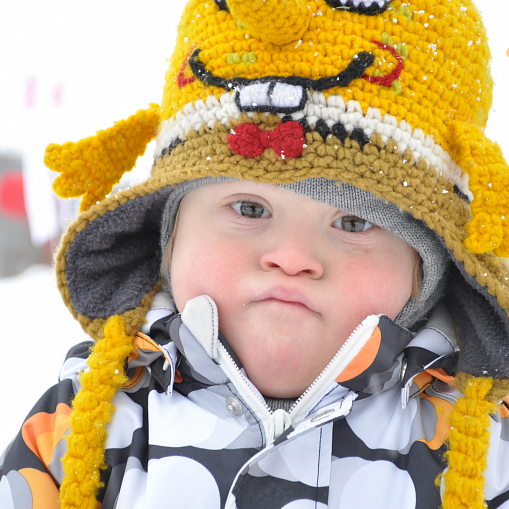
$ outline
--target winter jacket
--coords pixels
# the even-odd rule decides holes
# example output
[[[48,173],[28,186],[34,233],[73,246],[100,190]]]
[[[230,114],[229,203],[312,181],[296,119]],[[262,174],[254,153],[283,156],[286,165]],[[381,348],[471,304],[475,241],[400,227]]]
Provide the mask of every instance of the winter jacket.
[[[134,350],[128,360],[128,382],[112,399],[117,411],[107,427],[106,457],[108,468],[101,473],[104,485],[97,497],[103,509],[201,508],[278,509],[330,508],[347,509],[437,509],[441,503],[440,488],[434,483],[444,467],[449,414],[460,394],[451,386],[459,352],[453,324],[445,306],[438,305],[425,327],[416,334],[400,327],[384,315],[367,317],[307,391],[299,398],[288,413],[283,410],[271,412],[257,389],[251,384],[230,346],[217,328],[217,311],[210,298],[203,296],[190,301],[181,315],[162,307],[150,309],[146,323],[134,339]],[[72,399],[80,388],[79,372],[87,369],[87,359],[92,342],[81,343],[69,351],[57,383],[40,399],[26,419],[19,433],[0,459],[0,508],[5,509],[51,509],[59,507],[58,487],[64,477],[61,460],[65,453]],[[489,509],[509,507],[509,410],[504,405],[491,419],[491,438],[485,492]]]

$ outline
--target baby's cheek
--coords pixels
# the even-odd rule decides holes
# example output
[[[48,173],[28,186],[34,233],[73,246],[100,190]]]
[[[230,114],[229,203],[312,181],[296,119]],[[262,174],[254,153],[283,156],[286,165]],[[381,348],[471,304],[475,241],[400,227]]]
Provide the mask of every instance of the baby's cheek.
[[[358,323],[370,314],[384,314],[393,319],[398,315],[410,297],[412,289],[413,266],[397,256],[392,258],[388,257],[375,257],[370,261],[366,260],[367,264],[346,267],[351,276],[348,282],[344,287],[346,297],[350,304],[352,313]]]
[[[376,288],[371,294],[377,297],[382,305],[381,312],[393,319],[397,316],[411,297],[413,278],[413,255],[409,258],[395,254],[384,262],[377,275],[373,275],[373,281],[376,281]]]
[[[191,249],[186,245],[186,250],[178,253],[174,253],[171,266],[171,282],[173,295],[179,311],[181,312],[189,300],[199,295],[206,294],[208,274],[210,274],[207,260],[203,250],[195,249]]]
[[[204,242],[187,251],[172,264],[172,288],[175,300],[180,312],[189,300],[200,295],[209,295],[216,303],[220,311],[224,311],[229,300],[233,299],[235,290],[238,286],[240,263],[241,258],[235,248],[231,249],[224,245],[217,245]]]

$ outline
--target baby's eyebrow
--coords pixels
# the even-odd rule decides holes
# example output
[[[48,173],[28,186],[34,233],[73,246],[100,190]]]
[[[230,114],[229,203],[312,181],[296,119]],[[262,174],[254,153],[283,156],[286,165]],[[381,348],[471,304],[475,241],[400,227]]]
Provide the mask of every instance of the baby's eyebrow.
[[[367,221],[369,221],[368,220],[358,214],[345,212],[340,209],[336,209],[340,212],[340,214],[338,218],[347,217],[351,217],[361,219]]]

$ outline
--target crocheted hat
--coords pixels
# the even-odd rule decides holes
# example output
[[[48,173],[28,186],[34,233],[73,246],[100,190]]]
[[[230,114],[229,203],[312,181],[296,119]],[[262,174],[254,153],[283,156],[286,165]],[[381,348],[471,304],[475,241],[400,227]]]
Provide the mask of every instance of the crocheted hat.
[[[161,106],[154,104],[92,137],[73,143],[48,146],[45,163],[60,174],[53,187],[61,197],[83,196],[80,216],[64,235],[56,260],[58,284],[67,306],[89,334],[124,358],[129,339],[139,328],[159,284],[160,249],[159,242],[161,212],[174,185],[202,178],[235,178],[277,185],[295,185],[311,179],[325,179],[360,190],[405,212],[434,232],[448,251],[453,266],[448,283],[448,301],[458,321],[461,350],[458,387],[470,395],[481,377],[483,389],[469,397],[489,401],[488,412],[509,392],[509,301],[507,264],[499,257],[509,256],[509,169],[499,146],[483,135],[492,99],[489,47],[480,16],[471,0],[308,0],[190,0],[180,22],[177,43],[167,74]],[[129,171],[152,138],[157,140],[154,166],[146,183],[108,196],[125,171]],[[448,481],[444,506],[461,497],[460,481]],[[454,463],[454,428],[449,459],[452,475],[473,476]],[[482,507],[482,482],[475,478],[479,499],[469,507]]]

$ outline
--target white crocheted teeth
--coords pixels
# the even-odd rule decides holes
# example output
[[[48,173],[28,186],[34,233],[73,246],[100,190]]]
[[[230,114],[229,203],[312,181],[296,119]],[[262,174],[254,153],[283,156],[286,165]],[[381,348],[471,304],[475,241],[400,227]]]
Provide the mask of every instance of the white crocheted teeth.
[[[263,111],[284,112],[289,110],[296,111],[304,108],[305,104],[305,98],[303,86],[295,85],[274,81],[269,82],[260,82],[248,84],[237,91],[236,102],[241,111]]]

